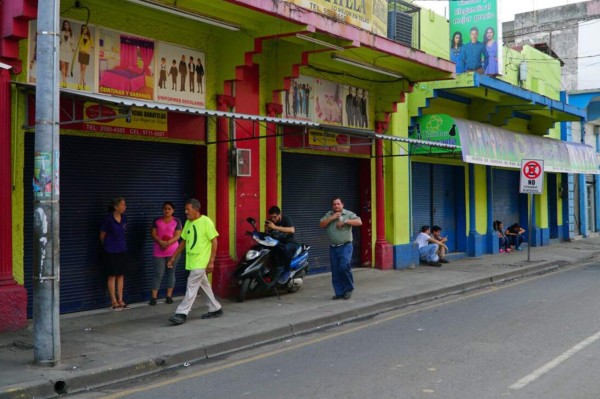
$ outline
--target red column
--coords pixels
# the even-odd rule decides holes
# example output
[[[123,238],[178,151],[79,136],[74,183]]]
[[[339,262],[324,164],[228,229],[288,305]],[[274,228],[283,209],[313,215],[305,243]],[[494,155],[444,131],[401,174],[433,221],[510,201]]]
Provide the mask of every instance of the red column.
[[[25,288],[17,284],[13,277],[12,268],[12,217],[11,194],[12,190],[11,171],[11,106],[10,83],[10,71],[0,68],[0,205],[0,254],[0,332],[7,331],[16,331],[27,326],[27,294]]]
[[[266,203],[267,209],[273,205],[277,204],[278,193],[277,186],[277,169],[279,153],[277,146],[277,123],[267,123],[267,136],[273,136],[266,139],[266,171],[265,175],[266,181]],[[282,105],[275,103],[268,103],[266,106],[266,112],[268,117],[276,117],[277,115],[282,113]]]
[[[375,255],[375,267],[379,269],[385,270],[393,268],[393,246],[385,240],[385,201],[384,194],[385,186],[383,176],[383,141],[378,138],[375,143],[376,149],[376,175],[375,179],[376,189],[376,219],[377,223],[376,232]]]
[[[217,191],[216,194],[216,227],[219,234],[219,241],[217,255],[215,259],[215,268],[212,278],[212,285],[214,293],[221,297],[228,297],[234,294],[236,287],[232,285],[231,277],[236,267],[236,262],[231,258],[230,253],[229,236],[230,238],[229,223],[230,218],[229,211],[229,146],[227,141],[229,138],[229,118],[220,117],[217,122],[217,131],[216,178]],[[230,111],[235,105],[235,98],[225,95],[218,95],[217,100],[218,111]]]

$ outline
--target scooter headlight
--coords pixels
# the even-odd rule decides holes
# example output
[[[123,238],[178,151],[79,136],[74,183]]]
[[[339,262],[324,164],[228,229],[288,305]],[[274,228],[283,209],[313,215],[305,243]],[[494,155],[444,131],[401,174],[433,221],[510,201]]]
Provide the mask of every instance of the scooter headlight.
[[[253,250],[249,250],[246,254],[245,259],[248,260],[252,260],[258,257],[260,253],[259,251]]]

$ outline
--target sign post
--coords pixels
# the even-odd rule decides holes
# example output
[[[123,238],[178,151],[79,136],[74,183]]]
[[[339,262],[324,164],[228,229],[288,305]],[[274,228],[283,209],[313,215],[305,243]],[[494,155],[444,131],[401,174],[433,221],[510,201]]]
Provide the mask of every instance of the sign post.
[[[543,190],[544,160],[529,160],[523,159],[521,163],[520,184],[520,193],[524,194],[528,194],[528,200],[530,204],[528,222],[528,248],[527,261],[530,262],[530,255],[532,235],[532,217],[534,209],[533,204],[533,198],[532,194],[542,194]]]

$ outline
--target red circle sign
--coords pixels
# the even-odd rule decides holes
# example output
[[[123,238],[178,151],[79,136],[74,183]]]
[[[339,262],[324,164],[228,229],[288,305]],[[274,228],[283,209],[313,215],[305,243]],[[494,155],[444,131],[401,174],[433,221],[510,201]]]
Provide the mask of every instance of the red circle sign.
[[[539,177],[542,169],[540,164],[538,162],[532,161],[528,161],[530,162],[525,163],[523,167],[522,171],[525,177],[529,179],[535,179]]]

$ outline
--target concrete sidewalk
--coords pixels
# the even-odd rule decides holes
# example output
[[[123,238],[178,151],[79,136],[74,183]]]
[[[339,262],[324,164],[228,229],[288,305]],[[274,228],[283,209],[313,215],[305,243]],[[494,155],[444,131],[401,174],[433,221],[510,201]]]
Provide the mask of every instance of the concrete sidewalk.
[[[180,300],[169,306],[161,299],[156,307],[150,307],[145,303],[133,305],[131,310],[116,312],[107,309],[61,316],[62,363],[55,368],[44,368],[33,365],[32,330],[28,328],[19,332],[0,334],[0,398],[45,398],[57,396],[56,390],[66,389],[71,393],[217,356],[239,350],[369,316],[440,297],[490,285],[522,276],[585,262],[600,255],[600,238],[598,237],[531,249],[531,262],[527,262],[527,250],[506,254],[486,255],[480,258],[461,258],[441,267],[420,266],[414,269],[384,271],[369,269],[354,269],[356,290],[350,300],[331,301],[333,293],[329,273],[307,277],[301,290],[293,294],[283,294],[280,300],[275,296],[247,300],[244,304],[225,299],[221,300],[225,314],[221,318],[206,320],[199,318],[206,310],[200,295],[186,323],[180,326],[172,326],[167,318],[175,309]]]

